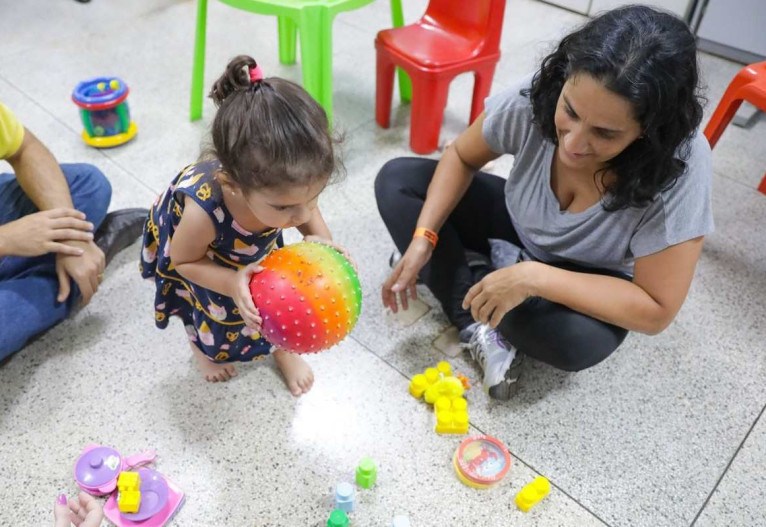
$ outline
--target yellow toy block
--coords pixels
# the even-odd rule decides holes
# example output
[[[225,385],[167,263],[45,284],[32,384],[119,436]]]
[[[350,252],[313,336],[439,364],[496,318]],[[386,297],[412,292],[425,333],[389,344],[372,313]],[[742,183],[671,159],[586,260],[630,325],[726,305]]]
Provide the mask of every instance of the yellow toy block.
[[[451,398],[445,396],[441,396],[435,401],[434,406],[436,419],[435,432],[441,434],[463,434],[467,433],[469,424],[469,418],[467,408],[467,402],[463,397]]]
[[[450,376],[448,377],[443,377],[426,389],[424,396],[425,401],[430,404],[433,404],[438,398],[443,396],[452,399],[460,397],[464,394],[465,389],[458,378]]]
[[[125,513],[136,513],[139,511],[141,500],[141,492],[137,490],[118,491],[117,502],[119,511]]]
[[[139,510],[141,499],[140,487],[141,483],[139,472],[121,471],[118,477],[117,484],[118,491],[117,502],[119,511],[126,513],[135,513]]]
[[[451,365],[446,361],[441,361],[437,364],[436,368],[439,373],[443,376],[445,377],[452,376],[452,372]]]
[[[123,471],[118,475],[117,486],[119,491],[139,491],[141,483],[140,476],[139,472]]]
[[[427,389],[429,385],[425,374],[416,374],[411,380],[409,387],[409,391],[412,396],[419,399]]]
[[[515,496],[515,502],[518,508],[524,512],[527,512],[550,493],[550,482],[544,477],[538,476],[530,483],[524,486],[520,492]]]
[[[450,364],[445,361],[441,361],[434,367],[428,368],[421,374],[416,374],[411,380],[409,387],[409,392],[416,398],[421,398],[427,389],[441,379],[452,374],[452,370]]]

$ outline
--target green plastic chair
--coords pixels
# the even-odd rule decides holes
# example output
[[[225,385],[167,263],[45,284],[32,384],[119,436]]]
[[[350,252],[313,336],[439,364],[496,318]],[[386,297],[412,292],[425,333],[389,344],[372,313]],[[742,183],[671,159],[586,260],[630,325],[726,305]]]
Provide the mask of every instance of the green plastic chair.
[[[331,123],[333,118],[332,105],[332,22],[338,13],[363,7],[375,0],[218,0],[227,5],[250,12],[277,16],[279,43],[279,59],[282,64],[294,64],[296,57],[296,37],[300,34],[303,86],[325,110]],[[207,0],[197,0],[197,18],[191,92],[190,119],[194,121],[202,118],[202,111],[206,37]],[[403,102],[411,101],[411,83],[405,72],[399,70],[400,93]],[[392,21],[395,28],[404,24],[401,0],[391,0]]]

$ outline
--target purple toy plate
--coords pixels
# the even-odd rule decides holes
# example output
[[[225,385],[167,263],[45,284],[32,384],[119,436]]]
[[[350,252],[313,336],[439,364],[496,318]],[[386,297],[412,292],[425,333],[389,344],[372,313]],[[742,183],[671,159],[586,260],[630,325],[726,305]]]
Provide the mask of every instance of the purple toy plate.
[[[84,453],[80,457],[77,461],[75,467],[75,478],[78,483],[91,489],[96,489],[116,479],[121,469],[122,461],[120,454],[113,448],[101,446]]]
[[[141,500],[138,512],[134,513],[120,513],[123,518],[133,521],[142,521],[150,518],[162,510],[168,500],[169,489],[167,483],[161,474],[151,469],[143,468],[138,470],[141,481],[140,492],[141,490]]]

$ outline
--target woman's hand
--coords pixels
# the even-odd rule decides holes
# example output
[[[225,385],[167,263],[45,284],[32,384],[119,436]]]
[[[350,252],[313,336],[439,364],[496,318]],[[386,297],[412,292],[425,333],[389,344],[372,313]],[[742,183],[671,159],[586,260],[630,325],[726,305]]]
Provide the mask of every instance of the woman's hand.
[[[244,322],[247,326],[255,331],[260,332],[262,323],[262,319],[254,303],[249,285],[253,275],[264,270],[258,263],[253,263],[237,271],[235,278],[235,282],[234,293],[232,297],[239,310]]]
[[[397,264],[388,278],[382,286],[382,298],[383,304],[394,312],[398,312],[397,293],[403,310],[408,310],[408,298],[417,299],[416,285],[418,274],[430,259],[434,247],[427,239],[420,237],[414,237],[405,253]]]
[[[77,499],[73,499],[67,500],[66,496],[62,494],[59,498],[54,506],[54,527],[70,527],[73,525],[79,527],[100,527],[103,519],[103,508],[99,500],[84,492],[80,492]]]
[[[531,296],[535,296],[534,292],[541,268],[539,262],[528,261],[519,263],[494,271],[486,276],[469,290],[464,299],[462,305],[463,309],[470,309],[473,318],[477,321],[489,325],[494,329],[500,323],[505,314]]]

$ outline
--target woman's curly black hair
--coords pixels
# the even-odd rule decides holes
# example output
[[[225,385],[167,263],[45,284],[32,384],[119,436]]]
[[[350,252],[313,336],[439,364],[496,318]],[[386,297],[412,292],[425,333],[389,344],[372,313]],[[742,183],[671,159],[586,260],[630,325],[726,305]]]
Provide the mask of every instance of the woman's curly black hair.
[[[563,39],[555,51],[543,59],[540,70],[535,74],[530,88],[521,92],[531,99],[535,122],[547,138],[558,144],[554,116],[562,86],[572,75],[587,74],[598,80],[609,90],[627,99],[642,130],[642,135],[593,176],[602,178],[609,171],[617,178],[605,186],[609,200],[604,200],[604,209],[612,211],[630,207],[642,207],[652,201],[660,191],[670,188],[684,172],[691,147],[690,141],[702,118],[702,99],[697,93],[699,79],[695,39],[685,22],[670,14],[644,6],[634,5],[616,9],[603,13]]]

